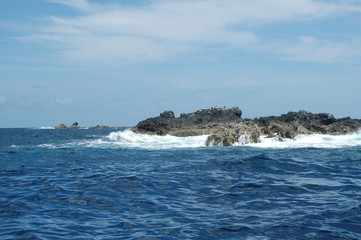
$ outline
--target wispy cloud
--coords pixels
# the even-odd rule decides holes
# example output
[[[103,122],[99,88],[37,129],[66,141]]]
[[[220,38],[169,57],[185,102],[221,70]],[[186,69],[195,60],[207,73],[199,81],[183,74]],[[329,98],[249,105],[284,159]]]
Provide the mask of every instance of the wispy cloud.
[[[51,17],[51,24],[27,38],[34,41],[40,41],[57,44],[60,52],[69,59],[81,62],[95,62],[99,63],[122,62],[136,62],[146,60],[157,60],[166,58],[183,52],[196,51],[212,48],[239,49],[256,43],[261,46],[265,40],[258,37],[252,29],[277,22],[300,21],[307,21],[350,13],[361,13],[361,3],[354,1],[342,1],[292,0],[256,0],[252,1],[240,0],[170,0],[166,1],[154,0],[140,6],[120,5],[94,4],[86,0],[48,0],[54,3],[63,4],[72,8],[79,10],[79,15],[74,17]],[[277,54],[285,54],[296,59],[300,52],[307,51],[315,53],[314,50],[319,44],[302,42],[302,38],[300,44],[294,47],[286,45],[283,51],[279,50]],[[308,58],[322,60],[328,56],[319,49],[319,57],[314,54]],[[340,54],[336,52],[327,57],[332,58]],[[337,51],[343,52],[342,46]]]
[[[50,2],[62,4],[69,6],[69,7],[83,11],[90,12],[98,10],[102,9],[98,6],[99,5],[89,3],[87,0],[47,0]]]
[[[275,54],[284,59],[295,61],[326,63],[348,62],[352,58],[361,56],[361,52],[360,48],[361,44],[361,40],[349,40],[346,42],[331,40],[320,39],[315,37],[309,36],[300,36],[293,39],[275,41],[269,44],[265,44],[261,49],[261,50]]]

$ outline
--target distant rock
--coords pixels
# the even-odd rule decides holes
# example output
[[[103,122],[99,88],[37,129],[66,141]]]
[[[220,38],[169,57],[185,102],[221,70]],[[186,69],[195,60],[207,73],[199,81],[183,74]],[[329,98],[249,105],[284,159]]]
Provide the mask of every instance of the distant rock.
[[[80,128],[79,124],[77,123],[79,122],[74,122],[69,128],[68,126],[64,124],[60,124],[54,127],[56,129],[61,129],[76,128]]]
[[[111,128],[109,126],[101,124],[99,125],[100,124],[90,127],[92,129],[104,129]]]
[[[242,112],[238,107],[228,108],[223,108],[217,108],[203,109],[192,113],[182,114],[177,118],[172,111],[168,110],[162,113],[157,117],[150,118],[140,122],[132,129],[135,132],[140,133],[160,135],[170,135],[182,137],[204,135],[209,135],[206,144],[208,146],[231,146],[236,143],[241,144],[256,143],[260,141],[260,136],[265,135],[269,137],[276,137],[281,141],[285,138],[294,138],[300,134],[324,134],[339,135],[357,132],[361,127],[361,120],[357,119],[345,118],[336,119],[332,114],[324,113],[314,114],[303,110],[296,112],[291,112],[278,116],[261,117],[254,119],[241,119]]]
[[[60,124],[54,127],[56,129],[65,129],[68,127],[64,124]]]
[[[77,123],[79,122],[74,122],[71,126],[71,128],[80,128],[79,124]]]

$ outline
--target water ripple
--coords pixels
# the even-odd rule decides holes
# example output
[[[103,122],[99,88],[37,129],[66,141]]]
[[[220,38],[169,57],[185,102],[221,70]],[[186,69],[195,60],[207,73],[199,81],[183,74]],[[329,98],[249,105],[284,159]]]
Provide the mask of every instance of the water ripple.
[[[62,149],[21,147],[8,155],[8,148],[1,150],[0,181],[0,239],[7,239],[174,239],[361,239],[361,181],[360,148],[336,149],[277,149],[253,149],[248,147],[183,149],[172,150],[112,149],[99,149],[79,146],[79,149],[70,148]],[[41,137],[37,137],[37,144],[43,144]]]

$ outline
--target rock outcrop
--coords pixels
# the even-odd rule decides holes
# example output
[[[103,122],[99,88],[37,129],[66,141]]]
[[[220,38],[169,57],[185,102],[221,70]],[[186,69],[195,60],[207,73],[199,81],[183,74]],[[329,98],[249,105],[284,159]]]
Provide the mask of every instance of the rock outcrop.
[[[91,129],[104,129],[111,128],[107,125],[101,124],[96,125],[89,128]]]
[[[60,124],[54,127],[56,129],[65,129],[68,127],[64,124]]]
[[[160,114],[160,116],[152,118],[139,122],[137,126],[133,128],[133,131],[138,132],[150,134],[164,135],[168,134],[178,136],[192,136],[201,135],[209,132],[204,130],[210,127],[209,124],[216,128],[215,124],[222,124],[235,122],[241,120],[241,116],[242,112],[239,108],[212,108],[210,109],[204,109],[197,111],[193,113],[185,114],[181,114],[179,118],[176,118],[173,112],[168,110]]]
[[[80,127],[78,122],[74,122],[71,126],[71,128],[80,128]]]
[[[79,129],[81,128],[78,122],[75,122],[70,126],[69,127],[65,124],[60,124],[56,126],[53,127],[56,129]],[[110,128],[110,126],[103,124],[97,124],[97,125],[89,127],[91,129],[106,129]]]
[[[339,135],[357,132],[361,127],[361,120],[357,119],[345,118],[336,119],[332,114],[324,113],[314,114],[303,110],[296,112],[291,112],[278,116],[261,117],[252,120],[241,118],[242,112],[238,107],[228,108],[219,108],[203,109],[193,113],[181,114],[180,117],[175,117],[174,113],[168,110],[162,113],[157,117],[150,118],[140,122],[132,129],[135,132],[140,133],[160,135],[170,135],[182,137],[204,135],[208,135],[207,146],[219,145],[220,146],[230,146],[236,143],[241,144],[256,143],[260,141],[260,136],[265,135],[269,137],[276,137],[280,140],[287,138],[293,138],[300,134],[314,134],[312,133]]]
[[[170,135],[182,137],[204,135],[209,135],[207,142],[207,145],[211,145],[230,146],[239,141],[242,137],[246,143],[259,141],[260,133],[257,126],[254,122],[241,119],[242,111],[237,107],[232,108],[218,108],[204,109],[188,114],[182,114],[177,119],[172,111],[166,111],[160,114],[160,116],[152,118],[139,122],[137,126],[132,129],[134,132],[150,134],[163,135],[169,134]]]
[[[65,129],[74,128],[72,129],[76,128],[76,129],[80,128],[79,124],[78,122],[74,122],[69,128],[66,124],[60,124],[54,127],[56,129]]]
[[[321,134],[340,135],[357,132],[361,127],[361,120],[357,119],[352,119],[349,117],[336,119],[332,114],[326,113],[322,113],[314,114],[303,110],[296,112],[291,112],[282,115],[278,117],[273,116],[269,117],[264,117],[258,118],[254,120],[261,129],[261,134],[271,137],[276,135],[282,138],[293,138],[300,134],[315,134],[313,133]]]

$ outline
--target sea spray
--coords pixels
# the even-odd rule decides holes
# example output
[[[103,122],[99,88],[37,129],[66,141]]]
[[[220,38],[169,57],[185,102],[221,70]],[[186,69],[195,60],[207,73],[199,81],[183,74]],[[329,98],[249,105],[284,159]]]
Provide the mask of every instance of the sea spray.
[[[323,148],[337,148],[350,147],[361,146],[361,132],[356,133],[344,135],[340,135],[334,136],[336,135],[315,134],[305,135],[307,134],[297,136],[293,139],[289,139],[285,138],[281,140],[279,137],[270,138],[265,136],[261,136],[261,142],[256,144],[247,144],[247,146],[262,148]]]
[[[164,136],[153,135],[141,134],[135,133],[130,130],[124,130],[126,131],[111,132],[107,137],[111,142],[111,143],[116,145],[120,147],[129,148],[159,149],[184,148],[189,148],[204,147],[207,137],[206,135],[189,137],[177,137],[168,135]]]
[[[195,148],[206,147],[207,135],[187,137],[178,137],[167,135],[163,136],[135,133],[128,129],[120,131],[110,132],[105,135],[101,135],[93,136],[89,135],[83,139],[73,139],[68,142],[54,142],[50,141],[39,144],[36,147],[49,149],[70,148],[81,148],[85,147],[90,148],[115,149],[121,148],[126,149],[148,149],[152,150],[190,148]],[[337,148],[361,146],[361,132],[344,135],[308,134],[299,135],[292,139],[275,137],[271,138],[266,136],[260,136],[260,143],[249,143],[250,136],[246,134],[242,135],[234,145],[233,147],[238,148],[244,147],[267,148],[281,149],[292,148]],[[50,130],[54,131],[58,130]]]

